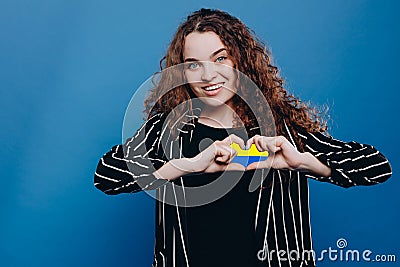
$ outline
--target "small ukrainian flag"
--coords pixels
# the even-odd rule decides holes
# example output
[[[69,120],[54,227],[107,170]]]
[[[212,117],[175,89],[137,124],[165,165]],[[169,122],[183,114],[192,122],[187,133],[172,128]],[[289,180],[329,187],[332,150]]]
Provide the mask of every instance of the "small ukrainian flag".
[[[234,162],[239,163],[246,167],[250,164],[254,162],[262,161],[267,159],[268,155],[268,151],[264,151],[262,152],[258,151],[258,150],[255,144],[252,144],[248,150],[243,150],[237,143],[233,143],[229,146],[231,147],[239,153],[233,158],[231,162]]]

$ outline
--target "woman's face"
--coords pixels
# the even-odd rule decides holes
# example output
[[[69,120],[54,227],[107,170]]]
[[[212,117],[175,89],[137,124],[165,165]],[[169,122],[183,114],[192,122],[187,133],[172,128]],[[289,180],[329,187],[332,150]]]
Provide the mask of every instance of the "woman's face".
[[[226,48],[216,33],[209,31],[207,32],[193,32],[186,36],[183,51],[183,56],[185,64],[185,76],[192,90],[196,96],[200,98],[205,105],[217,107],[226,104],[233,108],[232,97],[236,94],[235,81],[236,79],[234,73],[233,62],[228,56]]]

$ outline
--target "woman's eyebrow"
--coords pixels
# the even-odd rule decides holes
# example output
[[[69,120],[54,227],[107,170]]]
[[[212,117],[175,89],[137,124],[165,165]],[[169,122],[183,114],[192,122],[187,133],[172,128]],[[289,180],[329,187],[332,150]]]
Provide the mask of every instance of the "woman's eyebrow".
[[[219,49],[214,52],[210,55],[210,59],[212,58],[219,53],[223,51],[226,51],[226,49],[227,48],[223,47]],[[183,61],[185,62],[198,61],[199,61],[198,59],[194,58],[187,58]]]

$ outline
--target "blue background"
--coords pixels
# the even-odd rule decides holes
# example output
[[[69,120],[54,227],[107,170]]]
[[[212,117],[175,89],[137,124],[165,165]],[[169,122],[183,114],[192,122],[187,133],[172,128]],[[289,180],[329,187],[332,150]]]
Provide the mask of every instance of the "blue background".
[[[398,112],[400,83],[398,78],[400,57],[398,1],[317,1],[141,1],[69,1],[47,0],[36,1],[2,0],[0,4],[0,34],[1,170],[0,266],[151,266],[154,237],[154,200],[146,194],[107,196],[93,187],[93,175],[99,158],[115,144],[122,142],[121,134],[124,112],[136,88],[158,69],[159,63],[177,27],[189,13],[202,7],[221,8],[240,18],[270,47],[290,91],[306,101],[319,105],[329,104],[332,118],[330,133],[336,138],[372,144],[388,157],[395,173],[386,183],[376,186],[345,189],[329,184],[310,181],[311,219],[315,251],[336,247],[336,240],[342,237],[347,240],[349,249],[370,249],[376,254],[395,254],[400,262],[399,199],[399,121]],[[395,266],[393,263],[336,263],[325,260],[317,266]]]

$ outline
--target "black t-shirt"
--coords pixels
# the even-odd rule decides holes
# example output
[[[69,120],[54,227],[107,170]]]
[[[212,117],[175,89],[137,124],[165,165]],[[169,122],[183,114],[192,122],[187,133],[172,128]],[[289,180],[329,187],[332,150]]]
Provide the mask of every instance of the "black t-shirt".
[[[187,249],[191,264],[191,266],[255,266],[257,254],[255,236],[255,217],[257,202],[259,191],[249,192],[249,185],[252,171],[228,171],[226,172],[208,173],[203,173],[196,175],[188,175],[184,177],[184,183],[186,187],[210,186],[210,194],[214,193],[211,188],[220,185],[209,185],[217,180],[222,180],[225,185],[232,188],[218,199],[207,204],[195,207],[187,207],[185,211],[185,221],[187,232]],[[185,157],[192,157],[196,155],[213,141],[218,140],[222,140],[230,134],[233,133],[241,137],[245,141],[247,140],[246,133],[244,128],[216,128],[197,122],[191,141],[189,146],[184,149],[183,153]],[[185,196],[189,201],[191,196],[190,193]],[[203,140],[204,144],[202,148],[199,147]],[[212,140],[205,141],[208,138]],[[220,175],[224,173],[224,177]],[[208,194],[206,190],[204,194]]]

